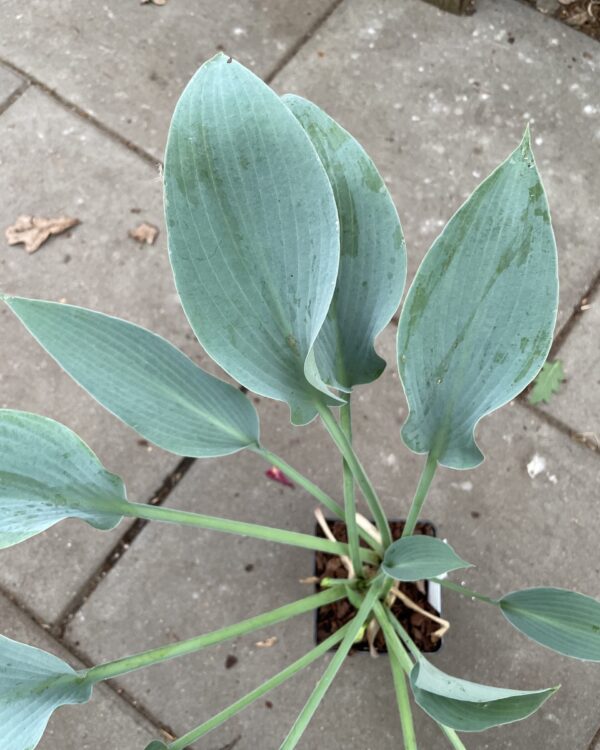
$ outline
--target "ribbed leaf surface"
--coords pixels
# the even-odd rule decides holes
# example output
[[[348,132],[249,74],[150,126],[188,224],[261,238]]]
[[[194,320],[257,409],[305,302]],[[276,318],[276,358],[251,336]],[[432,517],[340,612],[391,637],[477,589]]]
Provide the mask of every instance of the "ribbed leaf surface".
[[[523,633],[538,643],[564,655],[588,661],[600,661],[600,601],[576,592],[558,588],[533,588],[510,593],[498,601],[504,615],[510,623]]]
[[[72,668],[60,659],[39,649],[0,636],[0,747],[4,750],[33,750],[41,738],[51,714],[61,705],[85,703],[91,698],[92,686],[83,684],[82,679]]]
[[[203,371],[178,349],[161,337],[145,329],[120,319],[74,306],[7,296],[4,300],[44,348],[55,358],[59,365],[109,411],[150,441],[174,454],[199,457],[221,456],[236,452],[258,441],[258,419],[253,405],[238,389]]]
[[[386,363],[374,350],[375,338],[389,322],[400,302],[406,277],[406,250],[399,218],[389,193],[374,164],[362,147],[352,136],[315,104],[298,96],[287,95],[282,98],[307,132],[325,168],[333,189],[340,221],[340,264],[335,294],[326,319],[316,341],[315,352],[318,369],[327,383],[347,391],[357,384],[373,382],[382,372]]]
[[[407,296],[398,330],[398,357],[400,373],[410,408],[410,415],[401,432],[407,447],[418,453],[432,452],[441,464],[458,469],[472,468],[484,459],[474,440],[474,429],[479,419],[511,400],[532,380],[545,361],[551,342],[556,317],[558,286],[556,249],[544,190],[533,158],[528,132],[519,147],[480,185],[449,222],[424,259]]]
[[[294,423],[305,424],[317,414],[312,401],[319,397],[332,404],[338,401],[328,396],[314,364],[312,347],[330,306],[336,282],[339,259],[339,228],[334,197],[327,175],[305,131],[279,97],[248,69],[220,54],[204,64],[189,83],[178,102],[170,127],[165,164],[165,205],[170,255],[177,287],[187,316],[200,342],[213,359],[242,384],[260,394],[288,402]]]
[[[524,719],[536,711],[558,688],[536,691],[518,691],[493,687],[474,683],[447,675],[430,664],[424,658],[415,664],[411,673],[410,680],[415,700],[422,709],[438,722],[457,731],[475,732]]]
[[[400,581],[416,581],[439,576],[454,570],[471,567],[471,565],[460,558],[454,551],[451,546],[439,539],[423,535],[416,535],[402,538],[395,541],[386,549],[383,565],[384,571],[393,578]]]
[[[126,492],[121,479],[105,470],[91,450],[70,430],[57,422],[37,415],[11,410],[0,410],[0,549],[12,546],[48,528],[64,518],[72,517],[81,519],[98,529],[107,530],[117,525],[121,519],[118,509],[119,502],[126,500]]]

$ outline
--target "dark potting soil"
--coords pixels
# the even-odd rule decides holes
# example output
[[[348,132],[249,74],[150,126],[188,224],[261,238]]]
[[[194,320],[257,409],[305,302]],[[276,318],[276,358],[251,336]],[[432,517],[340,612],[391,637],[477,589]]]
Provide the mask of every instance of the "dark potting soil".
[[[568,25],[600,41],[600,3],[596,0],[560,0],[544,3],[540,0],[522,0],[526,3],[535,7],[542,12],[564,22]]]
[[[440,639],[431,636],[440,626],[434,621],[407,607],[397,599],[392,608],[393,613],[408,632],[420,650],[425,653],[437,651],[441,644]],[[317,610],[316,623],[316,639],[319,644],[352,619],[356,612],[355,608],[346,598],[326,605]],[[315,552],[315,575],[320,580],[325,577],[334,578],[347,578],[347,570],[339,557],[321,552]],[[416,604],[423,609],[436,615],[440,615],[427,601],[427,582],[414,583],[398,582],[399,589]],[[337,541],[347,542],[346,526],[343,521],[328,520],[329,525]],[[435,536],[435,530],[432,524],[426,522],[418,523],[415,533],[431,536]],[[403,520],[390,523],[393,540],[400,538],[404,527]],[[378,652],[383,653],[387,651],[383,635],[380,630],[374,642]],[[368,645],[366,641],[353,645],[353,651],[368,651]],[[318,527],[317,536],[324,537],[322,530]],[[362,539],[361,546],[367,546]],[[316,589],[321,590],[317,584]]]

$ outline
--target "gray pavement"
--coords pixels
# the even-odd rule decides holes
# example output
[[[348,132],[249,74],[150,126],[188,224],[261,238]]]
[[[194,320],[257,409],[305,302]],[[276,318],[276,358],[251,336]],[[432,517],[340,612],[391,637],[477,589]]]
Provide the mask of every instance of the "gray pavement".
[[[598,269],[597,197],[600,193],[600,172],[590,155],[600,148],[600,50],[597,43],[519,3],[482,0],[474,17],[456,17],[414,1],[395,3],[376,0],[349,0],[329,19],[274,81],[275,89],[305,95],[325,108],[360,140],[379,166],[395,199],[403,223],[409,254],[409,277],[415,271],[426,250],[459,205],[488,173],[518,145],[527,122],[531,123],[537,162],[547,190],[560,254],[561,300],[558,325],[563,325]]]
[[[9,103],[11,98],[19,89],[24,84],[24,80],[6,68],[0,67],[0,111],[6,107]]]
[[[2,56],[128,140],[156,156],[163,153],[170,117],[180,92],[199,64],[223,48],[264,77],[270,76],[319,21],[336,5],[335,0],[283,0],[247,3],[243,1],[195,3],[170,2],[162,7],[118,0],[104,0],[101,4],[75,3],[70,0],[49,3],[44,0],[33,0],[25,6],[20,0],[3,0],[2,12],[6,30],[2,37]]]
[[[565,372],[565,381],[556,396],[549,404],[543,404],[543,410],[558,419],[579,437],[600,451],[600,412],[598,408],[598,390],[600,386],[600,358],[598,348],[600,324],[600,296],[597,292],[586,299],[572,329],[556,352],[556,357],[562,361]]]
[[[208,369],[216,370],[194,341],[176,298],[166,255],[160,177],[153,159],[160,158],[173,105],[196,66],[222,46],[282,91],[292,91],[315,99],[361,140],[378,164],[397,202],[408,243],[411,273],[443,224],[478,182],[515,146],[527,120],[533,124],[537,158],[550,198],[561,262],[560,326],[567,324],[558,354],[565,364],[567,383],[550,405],[533,410],[517,402],[482,422],[479,436],[488,460],[474,472],[439,471],[425,513],[476,569],[465,576],[469,585],[494,594],[533,584],[565,585],[599,597],[595,490],[600,479],[600,453],[576,439],[577,433],[598,434],[598,293],[592,290],[587,309],[570,324],[571,313],[600,273],[597,209],[600,181],[597,159],[600,142],[600,47],[592,40],[514,1],[479,0],[477,14],[466,19],[445,15],[420,0],[363,0],[192,4],[171,0],[163,7],[111,0],[100,4],[5,0],[0,9],[0,224],[3,230],[20,214],[73,215],[82,223],[29,257],[21,246],[0,248],[0,289],[10,293],[64,300],[130,319],[165,335]],[[128,526],[103,534],[77,522],[65,523],[16,548],[0,552],[0,632],[89,663],[196,634],[293,600],[307,592],[299,579],[311,573],[311,555],[274,544],[152,524],[135,534],[118,561],[109,557]],[[468,749],[596,750],[592,740],[600,726],[599,668],[553,656],[522,639],[491,610],[446,593],[443,607],[453,626],[435,663],[453,674],[493,684],[529,688],[563,684],[562,690],[531,720],[466,739]],[[57,418],[80,433],[108,467],[125,478],[131,499],[148,502],[179,465],[179,458],[147,445],[78,390],[5,310],[1,312],[0,406],[26,409]],[[155,725],[184,732],[311,648],[312,620],[306,617],[122,679],[118,685]],[[258,457],[243,455],[195,463],[164,501],[172,506],[311,532],[313,502],[305,493],[270,482]],[[398,745],[399,730],[386,660],[355,656],[345,666],[301,746],[378,750]],[[392,517],[405,515],[423,460],[404,449],[397,433],[407,412],[394,364],[394,326],[379,341],[390,366],[376,385],[357,391],[354,409],[356,445]],[[155,729],[116,691],[103,687],[89,707],[60,710],[40,750],[117,747],[142,748]],[[199,750],[275,750],[324,666],[318,664],[223,727],[197,746]],[[339,498],[339,462],[318,423],[301,431],[290,427],[286,406],[257,398],[264,442]],[[138,246],[127,233],[143,220],[162,230],[154,246]],[[443,746],[434,728],[421,717],[416,721],[422,748]],[[531,479],[526,466],[536,453],[545,460],[545,470]],[[332,735],[326,712],[348,717]],[[257,648],[256,641],[272,634],[279,638],[271,649]],[[107,574],[97,586],[89,581],[101,567]],[[229,654],[239,659],[231,669],[224,665]],[[34,621],[59,635],[52,640]]]
[[[481,468],[467,472],[440,471],[427,504],[427,515],[463,557],[478,566],[465,577],[471,587],[494,595],[537,584],[573,587],[598,597],[600,591],[596,569],[588,564],[596,546],[596,528],[585,520],[594,516],[597,498],[588,490],[600,481],[600,462],[593,452],[561,435],[517,403],[483,421],[479,435],[487,460]],[[135,649],[142,637],[152,645],[193,635],[299,598],[307,589],[297,582],[311,573],[311,553],[252,540],[152,525],[144,530],[127,556],[108,576],[73,621],[66,634],[67,642],[76,641],[90,661],[104,660]],[[562,692],[530,721],[465,742],[469,748],[521,748],[532,733],[539,737],[540,747],[564,747],[568,738],[584,749],[596,729],[600,669],[551,657],[515,634],[496,611],[446,593],[444,610],[454,626],[435,663],[459,676],[522,689],[563,684]],[[121,684],[155,716],[182,731],[220,709],[312,646],[312,619],[307,616],[265,633],[249,636],[192,657],[185,671],[176,663],[126,677]],[[309,532],[314,524],[311,511],[315,504],[300,489],[286,489],[263,478],[264,465],[252,454],[241,454],[225,459],[197,462],[167,501],[177,507]],[[378,384],[358,391],[354,415],[358,452],[377,485],[390,517],[404,516],[424,461],[401,446],[397,430],[405,405],[397,375],[391,366]],[[367,729],[371,750],[386,750],[396,729],[387,662],[355,656],[334,687],[305,742],[306,747],[318,747],[318,739],[360,747],[358,731]],[[242,735],[244,747],[278,747],[282,734],[321,670],[317,666],[274,695],[267,722],[263,703],[216,733],[216,738],[198,747],[219,747]],[[278,449],[290,462],[308,468],[318,484],[339,497],[339,462],[322,428],[316,423],[303,430],[301,444],[291,428]],[[324,726],[327,709],[351,716],[358,703],[365,712],[359,723],[345,722],[341,739]],[[390,362],[393,357],[395,332],[390,325],[382,337],[380,351]],[[546,460],[546,471],[531,480],[526,466],[536,452]],[[425,748],[434,742],[435,733],[424,719],[418,722]],[[280,638],[272,649],[260,650],[253,645],[268,634]],[[164,703],[163,682],[177,685],[172,703]],[[368,695],[360,678],[366,671],[377,691]],[[217,677],[209,692],[197,675]],[[225,662],[228,653],[239,657],[235,667],[227,671]],[[223,607],[213,612],[204,603],[218,600]],[[211,571],[229,572],[227,580]],[[133,623],[130,611],[142,613]],[[583,696],[580,689],[583,680],[588,688]]]
[[[89,750],[97,748],[143,748],[148,741],[157,736],[157,729],[127,704],[109,687],[103,685],[94,689],[93,701],[83,706],[65,707],[56,712],[50,721],[45,739],[40,747],[57,748],[64,750]],[[0,600],[0,619],[3,635],[45,650],[63,659],[76,669],[83,667],[67,650],[51,638],[26,615],[3,596]]]

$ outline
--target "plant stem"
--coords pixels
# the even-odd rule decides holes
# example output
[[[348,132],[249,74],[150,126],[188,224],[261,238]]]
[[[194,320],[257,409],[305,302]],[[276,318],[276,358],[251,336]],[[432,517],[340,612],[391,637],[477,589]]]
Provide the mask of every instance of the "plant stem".
[[[395,619],[389,610],[386,610],[378,601],[374,608],[376,616],[383,630],[391,660],[393,656],[407,675],[412,671],[413,665],[403,645],[403,641],[409,647],[416,658],[420,657],[420,653],[409,635]],[[464,745],[454,730],[435,721],[449,740],[452,746],[457,750],[466,750]],[[398,627],[402,628],[402,642],[396,632]],[[410,747],[404,741],[406,748]]]
[[[290,465],[281,457],[264,447],[260,446],[249,446],[248,450],[251,450],[260,456],[268,463],[280,469],[291,479],[314,497],[334,514],[343,519],[343,508],[332,498],[324,491],[314,483]]]
[[[213,717],[168,745],[169,750],[184,750],[192,743],[211,731],[224,722],[238,713],[271,690],[279,686],[298,672],[311,664],[342,640],[350,624],[348,623],[316,647],[284,669]]]
[[[374,607],[374,612],[383,632],[391,654],[393,654],[401,667],[409,675],[413,667],[413,663],[397,634],[392,626],[391,617],[391,613],[378,601]]]
[[[499,606],[497,601],[491,598],[471,590],[463,586],[450,581],[446,579],[436,578],[430,580],[444,587],[459,593],[467,597],[476,599],[492,605]]]
[[[417,750],[417,744],[406,680],[404,673],[396,659],[392,657],[390,661],[396,694],[402,729],[405,750]]]
[[[379,499],[372,485],[346,436],[335,419],[329,407],[316,401],[315,405],[325,426],[348,464],[362,492],[381,535],[384,550],[390,545],[392,541],[389,525]]]
[[[173,509],[163,506],[156,506],[145,504],[124,502],[119,508],[119,512],[126,516],[185,525],[261,539],[268,541],[320,551],[335,555],[347,555],[349,551],[348,545],[307,534],[254,524]],[[376,563],[380,560],[374,552],[363,548],[360,552],[361,556],[367,561]]]
[[[456,731],[437,722],[436,722],[442,731],[446,736],[449,739],[450,743],[455,750],[466,750],[465,746],[457,734]]]
[[[325,671],[320,679],[285,740],[280,747],[280,750],[293,750],[301,738],[309,723],[349,652],[361,628],[371,612],[381,592],[381,586],[370,586],[354,619],[349,623],[349,627],[341,643]]]
[[[307,492],[313,496],[331,512],[343,521],[345,518],[344,508],[314,483],[290,465],[281,457],[262,446],[249,446],[248,449],[253,451],[267,462],[283,471],[287,476],[300,486]],[[382,545],[365,531],[359,528],[358,532],[363,539],[377,552],[383,556],[383,549]]]
[[[397,700],[404,742],[404,750],[417,750],[417,744],[406,680],[402,666],[394,651],[394,642],[398,640],[396,635],[389,623],[382,606],[378,603],[383,613],[379,612],[378,621],[383,631],[388,651]],[[403,647],[399,644],[400,648],[405,655]],[[377,616],[378,611],[376,607],[375,611]]]
[[[374,607],[375,614],[383,632],[390,656],[395,658],[406,674],[410,675],[413,665],[403,645],[405,644],[417,661],[421,658],[421,654],[415,643],[402,626],[396,619],[389,609],[385,609],[379,601]],[[450,741],[450,743],[455,750],[467,750],[454,730],[436,721],[435,722]],[[405,740],[405,748],[410,747]],[[397,633],[401,636],[402,640],[398,637]]]
[[[388,614],[389,620],[393,628],[400,637],[401,640],[408,649],[415,660],[418,661],[421,657],[421,652],[411,638],[406,630],[389,609]]]
[[[356,508],[355,485],[354,477],[350,467],[345,459],[343,459],[343,478],[345,518],[350,556],[353,566],[357,576],[361,577],[362,568],[359,545],[358,527],[356,521]],[[352,442],[352,427],[351,416],[350,397],[348,394],[348,399],[346,403],[340,407],[340,426],[351,445]]]
[[[437,460],[433,453],[429,452],[426,463],[424,468],[413,500],[409,512],[402,535],[402,538],[413,534],[415,528],[437,467]]]
[[[342,585],[351,587],[356,584],[356,579],[340,578],[332,578],[326,577],[321,580],[319,585],[323,588],[329,588],[333,586]]]
[[[345,591],[336,586],[268,612],[225,627],[207,634],[161,647],[96,666],[82,672],[88,682],[92,684],[115,677],[180,656],[190,654],[219,643],[283,621],[346,597]]]

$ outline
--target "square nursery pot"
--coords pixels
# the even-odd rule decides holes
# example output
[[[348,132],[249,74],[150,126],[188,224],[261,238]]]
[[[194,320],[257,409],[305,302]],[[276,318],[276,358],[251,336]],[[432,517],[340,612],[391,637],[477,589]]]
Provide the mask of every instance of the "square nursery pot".
[[[423,653],[429,653],[437,651],[441,648],[442,640],[431,635],[440,627],[438,623],[409,608],[397,599],[392,610]],[[317,645],[334,633],[354,616],[356,610],[348,600],[344,599],[319,608],[315,615],[315,640]],[[424,581],[417,583],[398,582],[399,589],[421,608],[439,616],[441,612],[441,588],[439,584]],[[347,578],[347,570],[338,557],[322,552],[316,552],[314,560],[314,576],[320,580],[325,577],[334,578]],[[346,524],[338,519],[326,518],[327,522],[337,540],[347,542]],[[436,536],[435,526],[430,521],[422,521],[416,526],[415,533]],[[394,540],[400,538],[404,527],[404,519],[390,520],[392,536]],[[381,631],[374,642],[379,653],[388,653]],[[353,645],[352,651],[361,652],[369,652],[368,644],[364,641]],[[315,531],[316,536],[324,538],[324,533],[317,523]],[[321,591],[319,583],[315,583],[315,591]],[[361,539],[361,546],[365,546]]]

